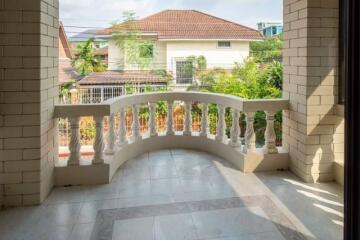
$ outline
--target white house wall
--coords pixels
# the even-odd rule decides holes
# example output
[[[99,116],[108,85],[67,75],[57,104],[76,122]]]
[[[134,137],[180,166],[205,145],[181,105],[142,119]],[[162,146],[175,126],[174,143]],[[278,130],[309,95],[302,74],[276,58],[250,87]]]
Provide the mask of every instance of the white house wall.
[[[126,56],[124,56],[123,50],[117,45],[115,40],[109,40],[109,45],[108,58],[109,56],[108,65],[108,70],[136,70],[140,69],[138,67],[128,63],[126,60]],[[151,69],[166,69],[166,42],[161,42],[153,40],[154,48],[154,58],[152,64],[148,67]],[[151,39],[147,40],[151,41]]]
[[[167,42],[167,70],[171,71],[175,71],[175,63],[177,59],[185,58],[192,55],[198,56],[203,55],[206,59],[208,68],[212,68],[217,67],[229,69],[233,67],[235,62],[241,62],[249,56],[249,42],[241,41],[231,41],[231,48],[218,48],[218,41],[186,41],[188,42],[180,41],[171,42]]]
[[[154,58],[152,66],[149,67],[152,69],[166,69],[175,72],[175,63],[177,59],[183,59],[192,55],[198,56],[202,55],[206,58],[209,68],[219,67],[229,69],[233,67],[235,62],[241,62],[249,56],[249,42],[245,41],[231,41],[231,48],[219,48],[216,41],[154,41]],[[123,53],[114,40],[109,40],[109,61],[108,70],[134,70],[138,68],[127,63]]]

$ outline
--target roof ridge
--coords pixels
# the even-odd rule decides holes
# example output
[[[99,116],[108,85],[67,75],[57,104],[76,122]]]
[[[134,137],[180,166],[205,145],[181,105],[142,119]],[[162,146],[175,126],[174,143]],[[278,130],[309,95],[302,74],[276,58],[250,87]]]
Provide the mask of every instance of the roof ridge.
[[[259,30],[257,30],[252,28],[238,23],[233,21],[232,21],[222,18],[203,12],[198,10],[193,9],[195,10],[191,10],[207,16],[220,20],[230,23],[246,28],[250,30],[257,31]]]
[[[171,11],[171,9],[165,9],[161,11],[147,16],[139,19],[134,20],[137,21],[142,21],[150,17],[152,17],[160,14],[166,12]]]

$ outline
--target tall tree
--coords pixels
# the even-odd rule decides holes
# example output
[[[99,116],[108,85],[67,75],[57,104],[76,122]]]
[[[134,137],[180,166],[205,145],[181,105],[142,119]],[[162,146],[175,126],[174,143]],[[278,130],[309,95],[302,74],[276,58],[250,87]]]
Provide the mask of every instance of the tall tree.
[[[94,72],[95,68],[101,65],[100,61],[102,61],[97,57],[95,55],[94,42],[93,38],[89,39],[84,43],[78,45],[76,51],[75,57],[72,61],[72,65],[78,72],[80,75],[85,76],[92,72]]]
[[[141,69],[148,69],[151,67],[157,69],[157,66],[152,66],[156,63],[154,61],[156,53],[156,46],[151,38],[146,38],[142,36],[137,23],[137,18],[135,12],[131,11],[123,12],[123,21],[120,23],[113,23],[112,30],[112,37],[121,51],[124,55],[124,61],[128,64],[135,65]],[[122,64],[126,63],[121,61],[119,62],[120,68]]]
[[[250,48],[250,53],[253,58],[258,62],[263,64],[275,61],[281,61],[282,56],[283,38],[283,34],[279,34],[279,35],[273,37],[265,38],[264,41],[252,42],[251,41]]]

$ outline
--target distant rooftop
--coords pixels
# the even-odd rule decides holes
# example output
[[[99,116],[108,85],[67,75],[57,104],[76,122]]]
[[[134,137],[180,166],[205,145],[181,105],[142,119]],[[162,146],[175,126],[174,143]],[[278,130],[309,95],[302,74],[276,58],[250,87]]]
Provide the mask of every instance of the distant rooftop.
[[[90,38],[94,38],[95,39],[97,38],[97,34],[96,33],[100,30],[98,29],[89,29],[71,36],[72,37],[68,37],[70,42],[82,42],[86,41]]]
[[[81,85],[115,85],[136,84],[164,84],[167,82],[162,77],[155,73],[151,71],[144,71],[132,70],[130,71],[114,71],[98,72],[94,72],[84,78],[78,82]]]

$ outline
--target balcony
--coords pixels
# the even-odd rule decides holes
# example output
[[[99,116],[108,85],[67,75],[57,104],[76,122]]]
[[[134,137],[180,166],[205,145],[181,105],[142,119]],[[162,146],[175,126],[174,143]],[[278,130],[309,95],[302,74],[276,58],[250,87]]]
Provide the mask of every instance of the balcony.
[[[70,153],[67,161],[59,161],[55,169],[55,185],[59,186],[70,185],[109,183],[119,167],[129,160],[148,152],[164,149],[174,149],[179,148],[203,151],[222,158],[233,164],[236,168],[246,173],[261,171],[268,171],[288,168],[288,153],[281,147],[276,146],[276,137],[274,127],[274,113],[288,108],[288,101],[280,99],[270,100],[247,100],[231,96],[207,93],[191,92],[170,92],[166,93],[152,93],[118,97],[99,104],[73,105],[58,105],[55,109],[55,117],[69,119],[71,136],[68,148]],[[81,150],[79,126],[80,117],[91,116],[95,121],[96,134],[93,146],[94,158],[85,160],[81,158]],[[265,145],[261,148],[256,148],[256,138],[254,128],[254,115],[256,111],[265,111],[266,115]],[[161,101],[167,103],[166,132],[159,132],[156,126],[156,104]],[[173,125],[174,103],[182,103],[185,109],[184,118],[184,125],[182,131],[175,131]],[[192,131],[192,103],[201,103],[201,124],[200,131]],[[208,109],[210,104],[216,105],[218,112],[216,131],[215,135],[210,134],[208,123]],[[140,131],[139,114],[140,106],[145,106],[149,109],[148,132],[142,135]],[[232,115],[232,124],[229,138],[226,133],[225,111],[230,108]],[[127,134],[125,110],[130,107],[132,112],[131,135]],[[244,139],[240,139],[241,131],[239,122],[241,113],[245,113],[246,129],[244,134]],[[108,123],[107,134],[104,134],[104,121],[105,117]]]
[[[336,240],[342,238],[342,188],[333,183],[307,184],[288,171],[289,159],[288,153],[277,144],[274,126],[274,113],[288,108],[288,101],[280,99],[270,100],[251,100],[225,95],[195,92],[167,92],[163,93],[148,93],[118,97],[98,104],[62,105],[55,106],[55,118],[67,118],[70,125],[70,139],[67,160],[58,160],[55,169],[55,188],[43,205],[22,209],[11,209],[1,212],[0,222],[4,227],[0,232],[4,239],[123,239],[187,239],[192,240],[231,239],[323,239]],[[79,122],[81,118],[90,116],[94,118],[96,132],[93,147],[81,143]],[[263,110],[266,114],[265,144],[261,146],[255,143],[254,113]],[[156,112],[159,101],[167,104],[165,127],[158,127]],[[184,110],[183,127],[175,126],[174,111],[176,105],[181,105]],[[198,103],[201,109],[199,128],[192,126],[193,103]],[[209,128],[209,110],[211,106],[218,110],[215,131]],[[146,108],[149,114],[146,130],[140,128],[140,110]],[[225,122],[226,112],[231,112],[231,127]],[[241,127],[241,119],[245,114],[245,128]],[[126,118],[126,112],[131,112],[131,123]],[[90,151],[92,156],[83,154]]]

